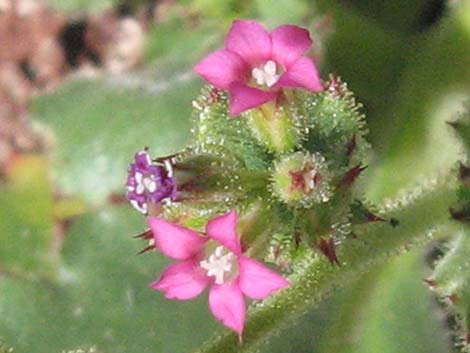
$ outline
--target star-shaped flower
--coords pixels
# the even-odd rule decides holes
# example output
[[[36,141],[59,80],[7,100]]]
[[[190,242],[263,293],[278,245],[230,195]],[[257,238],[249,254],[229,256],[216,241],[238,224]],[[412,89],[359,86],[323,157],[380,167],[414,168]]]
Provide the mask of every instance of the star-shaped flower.
[[[236,232],[237,216],[235,210],[212,219],[206,224],[206,235],[202,235],[192,230],[156,217],[149,217],[148,222],[153,233],[156,248],[168,257],[178,261],[165,269],[159,280],[151,284],[151,288],[164,292],[166,298],[181,300],[187,300],[197,297],[206,287],[210,287],[209,292],[209,307],[214,316],[227,327],[241,335],[243,331],[246,311],[244,296],[254,299],[264,299],[274,292],[287,286],[288,282],[285,278],[271,270],[259,262],[243,255],[239,237]]]
[[[225,41],[225,48],[211,53],[195,66],[195,72],[217,88],[230,91],[230,114],[235,116],[247,110],[261,105],[277,98],[282,88],[300,88],[312,91],[322,91],[323,89],[316,67],[312,60],[304,55],[313,43],[306,29],[291,25],[279,26],[270,33],[256,21],[244,20],[234,21]]]

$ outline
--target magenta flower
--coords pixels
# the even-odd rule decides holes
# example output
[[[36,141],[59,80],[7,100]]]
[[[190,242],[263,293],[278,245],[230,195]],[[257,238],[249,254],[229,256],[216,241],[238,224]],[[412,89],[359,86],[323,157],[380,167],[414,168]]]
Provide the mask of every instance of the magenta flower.
[[[156,217],[149,217],[148,222],[153,234],[156,248],[168,257],[179,261],[167,267],[159,279],[151,284],[151,288],[164,292],[167,299],[187,300],[197,297],[206,287],[210,287],[209,294],[209,307],[214,316],[227,327],[241,335],[244,327],[246,309],[244,295],[254,299],[264,299],[274,292],[287,286],[288,281],[260,263],[243,255],[239,238],[236,231],[237,218],[235,210],[224,215],[214,218],[207,223],[205,237],[192,230]]]
[[[172,168],[170,164],[164,166],[156,165],[151,159],[146,149],[135,154],[134,163],[130,164],[128,168],[128,173],[126,185],[126,197],[135,209],[144,214],[148,213],[149,203],[157,203],[166,200],[174,200],[177,194],[175,180],[172,174]]]
[[[217,88],[230,91],[230,114],[235,116],[246,110],[259,106],[278,97],[281,88],[300,88],[312,91],[322,91],[323,89],[316,66],[310,58],[303,55],[310,48],[312,41],[307,30],[293,25],[285,25],[277,27],[270,34],[258,22],[246,20],[235,20],[225,40],[225,48],[211,53],[195,66],[195,72]]]

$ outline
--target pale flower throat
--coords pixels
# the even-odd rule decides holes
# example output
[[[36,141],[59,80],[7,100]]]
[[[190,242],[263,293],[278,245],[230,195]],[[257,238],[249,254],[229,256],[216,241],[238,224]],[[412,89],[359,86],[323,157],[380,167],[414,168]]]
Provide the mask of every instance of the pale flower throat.
[[[275,62],[269,59],[264,65],[260,67],[256,67],[252,69],[252,78],[256,81],[257,85],[267,87],[269,88],[276,84],[280,76],[277,72],[277,66]]]
[[[215,250],[209,257],[204,260],[200,262],[200,266],[207,271],[207,276],[211,277],[215,277],[215,283],[220,285],[225,283],[226,277],[234,272],[235,268],[234,264],[235,256],[232,252],[228,251],[222,246],[218,246]]]
[[[156,182],[151,175],[145,175],[145,177],[142,173],[138,172],[135,175],[136,183],[137,181],[136,193],[140,195],[144,193],[145,191],[146,190],[151,193],[156,191],[157,187],[157,183]]]

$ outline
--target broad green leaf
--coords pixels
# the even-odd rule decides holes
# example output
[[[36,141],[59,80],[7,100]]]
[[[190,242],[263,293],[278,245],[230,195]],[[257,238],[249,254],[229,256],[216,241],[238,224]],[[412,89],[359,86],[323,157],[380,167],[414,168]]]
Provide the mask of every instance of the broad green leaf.
[[[407,33],[412,33],[418,30],[424,25],[426,20],[430,21],[430,17],[432,10],[436,11],[440,1],[412,0],[386,1],[388,0],[349,0],[350,5],[356,7],[366,16],[378,22],[384,27],[390,30]]]
[[[388,145],[377,157],[377,167],[374,171],[368,193],[372,199],[377,200],[391,196],[399,189],[415,185],[418,181],[448,170],[462,157],[462,147],[455,134],[446,122],[455,120],[454,115],[461,110],[463,102],[470,93],[470,22],[463,19],[469,7],[457,6],[452,13],[414,55],[406,70],[398,96],[387,115],[390,122],[381,133],[383,140],[388,141]]]
[[[341,300],[331,311],[333,325],[325,329],[316,353],[334,352],[339,353],[373,353],[377,352],[386,353],[439,353],[450,352],[450,344],[443,329],[443,325],[439,320],[429,292],[422,282],[424,276],[422,258],[418,253],[414,252],[400,257],[375,271],[372,278],[368,275],[349,290],[344,291],[341,295]]]
[[[421,256],[415,252],[400,257],[388,264],[374,268],[371,272],[365,274],[358,280],[340,290],[336,295],[322,303],[318,308],[299,318],[291,326],[272,339],[262,351],[274,353],[291,351],[298,353],[388,353],[420,353],[440,353],[449,352],[450,346],[428,291],[423,285],[421,280],[424,276]]]
[[[103,209],[99,212],[82,217],[73,227],[65,240],[62,256],[64,265],[60,267],[61,279],[58,283],[49,283],[18,278],[14,276],[3,276],[0,281],[0,336],[10,345],[15,347],[15,353],[43,353],[60,352],[83,347],[95,347],[100,351],[112,353],[186,353],[197,347],[218,325],[209,312],[205,295],[193,301],[181,302],[164,299],[162,294],[148,288],[148,284],[154,280],[168,262],[155,252],[140,256],[135,253],[146,245],[131,238],[132,234],[142,228],[144,220],[127,206],[122,208]]]
[[[222,42],[223,36],[226,31],[226,27],[219,22],[207,20],[199,24],[193,24],[185,19],[176,18],[163,23],[155,25],[151,30],[148,35],[146,50],[146,62],[152,62],[156,60],[161,71],[167,71],[171,73],[182,69],[191,70],[191,67],[218,45],[222,46]]]
[[[33,274],[50,274],[57,259],[52,252],[54,240],[54,205],[48,172],[48,165],[44,158],[29,156],[19,156],[12,162],[7,175],[7,182],[0,185],[0,271],[14,274],[18,276],[33,276]]]
[[[277,336],[272,338],[263,350],[263,352],[278,353],[290,352],[301,353],[322,353],[326,352],[343,353],[342,348],[344,343],[348,341],[348,334],[352,327],[352,323],[357,317],[357,311],[361,310],[361,306],[360,299],[369,295],[369,290],[374,284],[381,267],[378,267],[339,291],[319,305],[319,307],[304,314],[292,323],[291,327],[284,330]]]
[[[388,31],[353,8],[341,5],[336,2],[326,1],[318,1],[318,7],[326,16],[324,30],[327,34],[322,45],[324,49],[324,75],[331,73],[337,74],[347,83],[349,88],[353,91],[360,102],[364,103],[367,110],[368,121],[374,123],[378,118],[381,122],[382,111],[390,109],[389,103],[398,82],[407,58],[409,41],[405,41],[403,37],[396,33]],[[374,129],[370,132],[374,135]]]
[[[134,153],[146,147],[150,147],[150,153],[155,156],[167,155],[178,151],[184,147],[189,135],[190,123],[191,101],[199,89],[199,84],[190,76],[176,76],[167,80],[139,76],[118,78],[110,82],[84,81],[73,82],[61,88],[60,92],[38,99],[32,107],[38,122],[50,128],[55,138],[55,145],[52,154],[52,166],[60,189],[67,194],[79,195],[94,203],[101,203],[112,193],[123,193],[127,167],[133,158]]]

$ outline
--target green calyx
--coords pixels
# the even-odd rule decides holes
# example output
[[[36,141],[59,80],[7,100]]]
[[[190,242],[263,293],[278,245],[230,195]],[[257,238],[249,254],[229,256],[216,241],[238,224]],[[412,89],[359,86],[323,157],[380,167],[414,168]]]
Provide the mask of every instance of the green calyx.
[[[254,135],[261,145],[265,146],[271,153],[282,154],[294,150],[300,139],[300,135],[298,118],[288,106],[278,106],[273,102],[268,102],[258,108],[252,109],[244,113],[241,117],[248,120],[249,125]]]
[[[339,264],[334,247],[351,234],[351,225],[354,221],[353,208],[354,201],[361,198],[352,187],[363,168],[369,146],[365,139],[366,131],[360,108],[344,83],[335,78],[333,91],[328,83],[324,92],[287,91],[275,102],[269,102],[235,117],[228,115],[228,94],[209,86],[204,88],[201,95],[193,102],[194,114],[193,138],[186,150],[179,154],[174,165],[176,178],[183,198],[182,202],[163,207],[164,216],[173,220],[184,219],[186,223],[198,226],[206,219],[232,209],[237,209],[241,219],[246,225],[240,234],[247,253],[274,263],[284,268],[290,268],[303,253],[312,251],[322,253],[332,262]],[[379,220],[363,206],[361,224]]]

